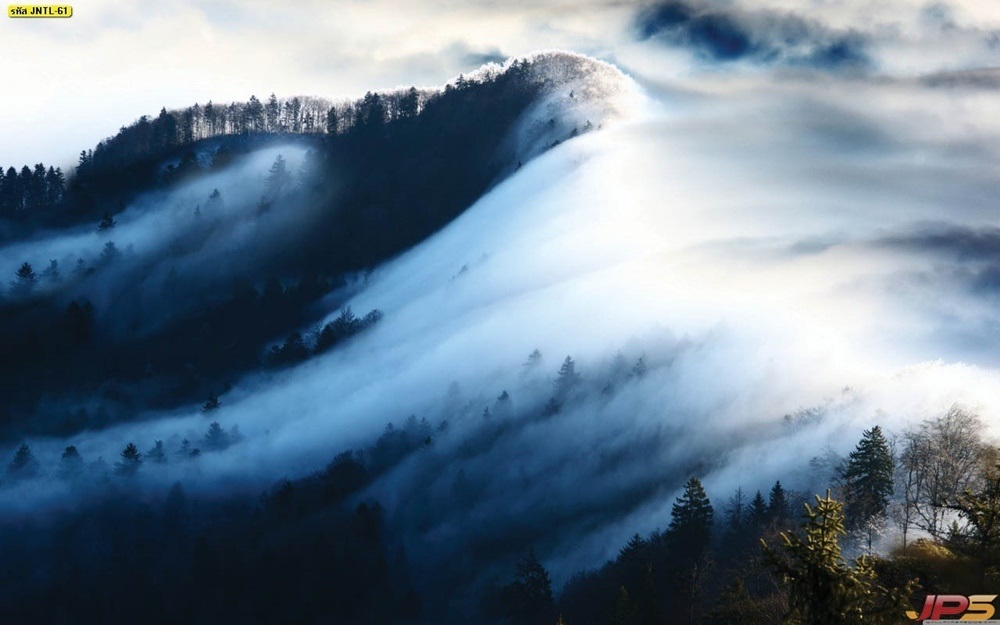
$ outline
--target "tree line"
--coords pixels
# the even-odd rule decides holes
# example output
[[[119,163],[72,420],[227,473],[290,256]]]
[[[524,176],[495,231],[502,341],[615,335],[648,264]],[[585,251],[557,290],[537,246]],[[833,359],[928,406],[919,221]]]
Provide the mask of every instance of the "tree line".
[[[643,537],[636,533],[615,558],[598,569],[575,575],[558,596],[552,591],[546,571],[532,550],[519,565],[514,580],[486,600],[490,610],[508,624],[654,625],[668,623],[712,623],[821,625],[839,623],[897,624],[910,621],[905,612],[923,604],[924,595],[989,593],[1000,581],[1000,467],[997,448],[983,441],[983,423],[976,414],[956,405],[944,414],[926,420],[896,436],[887,436],[878,425],[864,431],[854,450],[834,463],[830,488],[810,504],[801,493],[788,492],[777,481],[766,496],[758,490],[751,498],[739,487],[720,509],[713,505],[699,479],[691,476],[673,505],[667,529]],[[885,534],[894,526],[898,534]]]
[[[45,210],[56,206],[62,201],[65,190],[65,177],[61,169],[51,166],[47,167],[42,163],[38,163],[32,168],[25,164],[19,171],[12,166],[4,170],[0,167],[0,218],[16,219],[29,210]]]
[[[824,495],[812,497],[787,489],[783,478],[767,488],[748,492],[741,487],[713,498],[697,476],[669,487],[681,490],[662,527],[645,536],[635,533],[607,564],[574,575],[562,590],[554,589],[542,554],[525,544],[526,557],[509,568],[509,582],[492,585],[483,594],[475,620],[513,625],[599,625],[900,623],[924,595],[987,592],[1000,581],[1000,470],[996,448],[985,440],[983,422],[973,411],[957,406],[893,435],[877,425],[863,431],[853,451],[843,456],[821,451],[810,464],[816,475],[829,471]],[[119,603],[161,602],[160,592],[187,607],[191,619],[224,618],[220,605],[235,602],[244,617],[257,622],[280,622],[293,612],[303,621],[367,622],[375,610],[388,609],[384,622],[416,622],[439,590],[422,587],[400,551],[399,540],[381,523],[382,507],[357,495],[369,483],[410,456],[432,448],[449,427],[412,416],[399,426],[388,424],[383,434],[365,450],[341,453],[324,469],[302,479],[280,481],[258,499],[185,500],[184,531],[167,550],[149,543],[163,535],[165,519],[175,519],[179,486],[162,501],[141,505],[127,487],[151,463],[180,461],[236,443],[240,435],[213,421],[200,439],[167,446],[157,440],[145,453],[134,443],[125,444],[113,468],[104,466],[104,487],[110,497],[57,523],[58,530],[39,538],[23,526],[24,539],[1,545],[0,576],[26,597],[17,604],[37,616],[66,603],[52,599],[63,596],[104,616]],[[532,408],[543,419],[580,398],[584,379],[571,356],[564,358],[552,383],[552,402]],[[104,589],[106,603],[94,605],[84,573],[96,565],[113,579],[164,579],[165,583]],[[8,466],[6,480],[13,482],[39,477],[42,471],[27,445],[20,446]],[[630,363],[620,356],[613,361],[607,387],[648,374],[644,357]],[[66,553],[73,564],[19,580],[17,571],[34,570],[31,558],[64,558]],[[85,465],[75,448],[67,448],[51,476],[71,475]],[[504,391],[481,421],[492,426],[507,419],[510,394]],[[356,548],[364,545],[368,587],[361,589],[345,581],[359,574]],[[93,527],[115,527],[115,537],[100,535],[114,547],[91,550]],[[221,404],[214,394],[202,409],[210,419]],[[536,349],[525,364],[526,371],[541,366],[541,353]],[[120,555],[138,547],[143,565]],[[224,589],[208,580],[234,580]],[[371,603],[373,587],[383,601]],[[176,606],[162,613],[177,618]]]
[[[341,134],[359,128],[375,126],[416,117],[427,95],[412,87],[408,89],[382,93],[368,92],[363,98],[334,104],[323,98],[298,96],[281,100],[272,93],[265,102],[252,95],[244,102],[194,104],[183,109],[169,111],[163,107],[156,117],[142,116],[130,125],[122,127],[115,136],[100,141],[94,149],[80,152],[76,173],[84,175],[92,171],[123,165],[136,160],[163,153],[175,147],[188,145],[201,140],[218,137],[257,134]]]

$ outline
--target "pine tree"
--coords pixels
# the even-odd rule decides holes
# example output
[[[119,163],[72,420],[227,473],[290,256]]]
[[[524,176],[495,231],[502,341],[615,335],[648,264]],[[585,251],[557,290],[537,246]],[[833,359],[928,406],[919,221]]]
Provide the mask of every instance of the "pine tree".
[[[98,231],[107,231],[113,229],[117,223],[114,219],[112,215],[109,211],[104,211],[102,218],[98,225]]]
[[[101,253],[101,263],[108,264],[118,259],[121,253],[113,241],[107,241],[104,246]]]
[[[78,477],[82,472],[84,468],[84,462],[79,452],[75,446],[67,446],[61,456],[59,470],[59,476],[64,479],[72,479]]]
[[[765,525],[768,517],[768,508],[767,503],[759,489],[751,501],[748,513],[748,522],[753,528],[760,529]]]
[[[333,135],[337,134],[339,120],[336,108],[332,107],[327,111],[326,118],[326,129],[328,134]]]
[[[627,590],[624,586],[620,586],[612,619],[612,625],[630,625],[634,624],[637,611],[637,607],[631,598]]]
[[[272,199],[283,192],[290,184],[292,180],[291,172],[288,170],[287,163],[283,156],[280,153],[276,158],[271,167],[266,182],[266,197]]]
[[[825,498],[816,497],[816,507],[805,505],[805,519],[802,535],[790,532],[782,532],[783,548],[780,554],[761,541],[767,562],[781,576],[782,584],[788,589],[788,612],[784,622],[797,625],[841,625],[845,623],[897,623],[916,584],[912,582],[903,589],[888,589],[878,584],[871,559],[865,556],[857,559],[853,568],[843,559],[839,539],[846,534],[842,503],[831,499],[828,491]]]
[[[33,478],[38,476],[40,468],[39,464],[34,455],[27,444],[22,444],[15,453],[11,461],[8,465],[6,474],[9,479],[14,480],[20,480]]]
[[[851,452],[841,475],[844,485],[846,527],[852,529],[860,527],[872,518],[885,513],[893,490],[894,461],[888,442],[877,424],[872,429],[865,431],[855,450]]]
[[[525,372],[532,369],[536,367],[541,363],[542,359],[542,354],[539,349],[535,348],[529,355],[525,363],[523,363],[523,368]]]
[[[167,459],[164,445],[161,440],[154,441],[154,446],[147,451],[146,455],[146,459],[157,464],[162,464],[166,463]]]
[[[632,373],[635,377],[640,378],[644,377],[647,372],[647,366],[644,359],[644,356],[640,356],[640,358],[636,362],[632,369]]]
[[[768,511],[768,516],[773,520],[780,523],[786,520],[789,515],[789,507],[785,492],[779,481],[776,481],[769,494]]]
[[[279,122],[281,106],[277,98],[274,93],[271,93],[265,106],[266,110],[266,116],[267,132],[277,132],[279,129]]]
[[[548,625],[555,620],[555,610],[549,575],[537,558],[533,549],[529,549],[526,558],[518,564],[518,571],[514,581],[503,588],[502,593],[503,611],[511,624],[526,625]]]
[[[580,377],[575,368],[575,363],[571,357],[567,356],[559,369],[558,376],[554,384],[557,396],[562,398],[580,381]]]
[[[16,272],[16,276],[18,283],[23,285],[32,284],[36,281],[37,277],[31,264],[25,261]]]
[[[209,397],[202,407],[202,412],[211,412],[217,410],[221,405],[220,401],[218,397],[215,393],[210,393]]]
[[[725,508],[725,515],[727,531],[733,534],[739,533],[743,528],[748,516],[747,511],[747,506],[742,487],[739,487],[730,498],[728,503]]]
[[[28,262],[24,262],[15,273],[16,277],[16,281],[12,283],[12,293],[23,296],[30,293],[36,284],[37,276],[33,269],[32,265]]]
[[[41,276],[49,282],[58,282],[60,277],[60,273],[57,260],[51,259],[48,267],[42,271]]]
[[[697,478],[692,476],[685,484],[683,493],[672,506],[671,520],[666,533],[667,540],[680,552],[694,558],[699,557],[708,549],[714,517],[714,512],[703,486]]]
[[[219,422],[215,421],[210,424],[204,440],[205,449],[211,451],[222,451],[230,445],[230,441],[228,433],[222,428]]]
[[[121,477],[128,478],[132,477],[137,473],[141,466],[142,462],[142,457],[134,443],[128,443],[121,452],[120,459],[115,465],[116,474]]]
[[[644,539],[636,532],[624,547],[620,551],[617,557],[618,562],[636,562],[640,561],[644,558],[649,545],[648,541]]]
[[[399,104],[399,117],[402,119],[411,119],[417,116],[419,109],[419,94],[415,87],[411,87],[402,97]]]

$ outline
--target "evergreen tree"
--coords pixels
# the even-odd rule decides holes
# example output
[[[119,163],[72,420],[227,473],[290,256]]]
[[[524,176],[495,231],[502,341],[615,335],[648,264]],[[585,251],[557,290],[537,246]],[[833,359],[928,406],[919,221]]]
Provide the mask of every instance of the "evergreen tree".
[[[210,393],[209,397],[202,407],[202,412],[211,412],[218,409],[221,405],[220,401],[218,397],[215,393]]]
[[[635,562],[640,561],[644,558],[649,545],[648,541],[644,539],[636,532],[625,546],[620,551],[617,557],[618,562]]]
[[[29,202],[31,195],[30,191],[32,184],[32,173],[30,168],[25,164],[21,169],[18,175],[17,198],[16,198],[18,210],[27,210],[30,206]]]
[[[786,520],[789,516],[789,506],[785,492],[779,481],[776,481],[769,494],[768,509],[768,516],[773,520],[780,523]]]
[[[860,441],[854,450],[850,454],[841,475],[844,485],[845,511],[845,519],[848,529],[858,528],[874,517],[884,514],[893,491],[894,460],[888,442],[878,425],[864,432]]]
[[[56,168],[50,167],[46,174],[46,200],[48,205],[55,205],[62,202],[64,194],[65,180],[64,176],[60,168]]]
[[[728,503],[725,508],[726,530],[732,534],[738,534],[743,528],[748,519],[747,506],[742,487],[739,487],[730,498]]]
[[[279,126],[279,122],[281,106],[277,98],[273,92],[271,94],[266,105],[266,116],[267,132],[278,132],[280,128]]]
[[[327,111],[326,118],[326,129],[328,134],[333,135],[337,134],[339,118],[336,107],[332,107]]]
[[[580,377],[575,368],[575,363],[571,357],[567,356],[564,361],[559,370],[555,385],[556,395],[562,399],[580,381]]]
[[[48,267],[42,271],[41,276],[49,282],[57,282],[60,277],[60,273],[57,260],[51,259]]]
[[[402,97],[399,104],[399,117],[402,119],[411,119],[417,116],[419,109],[419,94],[415,87],[411,87]]]
[[[108,264],[113,262],[119,258],[121,253],[113,241],[107,241],[104,245],[101,254],[101,263]]]
[[[266,182],[266,190],[265,194],[267,198],[272,199],[279,195],[287,189],[291,183],[292,179],[291,173],[288,169],[287,162],[280,153],[276,158],[271,167]]]
[[[748,521],[751,526],[757,529],[762,528],[766,523],[768,515],[768,506],[766,501],[759,489],[751,501],[748,513]]]
[[[644,359],[644,356],[640,356],[640,357],[636,362],[632,369],[632,374],[638,378],[642,378],[647,372],[647,366]]]
[[[871,559],[865,556],[857,559],[853,568],[843,559],[839,539],[846,534],[844,525],[843,504],[831,499],[828,491],[825,498],[816,497],[815,508],[805,504],[805,519],[802,533],[782,532],[783,548],[780,554],[761,541],[767,561],[779,575],[788,592],[788,612],[784,622],[799,625],[842,625],[846,623],[898,623],[915,585],[912,581],[905,589],[888,589],[878,584]]]
[[[9,479],[14,480],[20,480],[33,478],[38,476],[41,467],[27,444],[22,444],[15,453],[11,461],[8,465],[6,474]]]
[[[16,272],[16,280],[12,285],[14,294],[27,295],[33,288],[37,280],[37,276],[33,269],[32,265],[25,261]]]
[[[123,449],[120,454],[120,459],[115,465],[116,474],[121,477],[128,478],[133,477],[140,469],[142,462],[142,457],[134,443],[128,443]]]
[[[671,520],[666,533],[667,539],[679,552],[696,559],[708,549],[714,520],[714,512],[708,497],[701,483],[696,477],[692,476],[685,484],[683,493],[672,506]]]
[[[162,464],[166,463],[167,459],[164,445],[161,440],[154,441],[154,446],[147,451],[146,455],[146,459],[157,464]]]
[[[634,625],[636,622],[637,607],[631,598],[627,590],[624,586],[620,585],[614,611],[612,618],[612,625]]]
[[[107,231],[115,227],[116,223],[112,215],[109,211],[104,211],[102,218],[98,225],[98,231]]]
[[[205,449],[211,451],[222,451],[230,445],[230,439],[228,434],[216,420],[210,424],[205,436],[204,441]]]
[[[59,470],[59,476],[64,479],[72,479],[80,476],[84,468],[84,462],[82,457],[75,446],[67,446],[61,456]]]
[[[501,595],[504,614],[512,625],[549,625],[556,618],[550,578],[547,572],[535,555],[534,549],[530,549],[525,559],[518,564],[518,570],[515,580],[503,588]]]
[[[526,372],[537,367],[541,363],[542,359],[542,354],[539,349],[535,348],[529,355],[526,361],[523,365],[524,371]]]

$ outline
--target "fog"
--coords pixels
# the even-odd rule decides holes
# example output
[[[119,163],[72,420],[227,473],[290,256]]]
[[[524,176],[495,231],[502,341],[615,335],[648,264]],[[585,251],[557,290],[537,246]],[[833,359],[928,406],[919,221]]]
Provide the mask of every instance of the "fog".
[[[168,190],[144,193],[129,205],[108,208],[115,226],[102,232],[95,223],[68,231],[45,232],[0,248],[0,275],[13,276],[22,263],[29,262],[40,277],[32,291],[62,293],[65,300],[84,296],[93,303],[103,327],[114,333],[129,325],[133,329],[148,329],[204,301],[217,286],[237,278],[258,280],[268,260],[316,216],[305,202],[281,211],[261,211],[259,204],[265,192],[267,172],[280,154],[293,178],[303,167],[307,149],[301,145],[289,144],[256,150],[233,165]],[[185,282],[188,300],[180,302],[166,286],[169,281]],[[212,162],[214,145],[197,156],[205,164]],[[6,296],[14,299],[27,297],[12,283]],[[55,260],[56,272],[51,275],[43,273]],[[127,307],[115,306],[121,300],[129,301]]]
[[[241,428],[243,442],[192,462],[143,467],[140,488],[156,496],[178,480],[195,493],[259,491],[280,478],[301,476],[319,468],[340,451],[370,446],[390,421],[399,428],[410,415],[430,421],[434,440],[387,472],[358,498],[382,501],[411,558],[429,570],[446,561],[452,574],[494,575],[488,563],[509,560],[533,544],[559,584],[573,572],[611,557],[632,533],[663,527],[683,479],[697,473],[718,508],[736,487],[764,490],[777,479],[803,494],[825,486],[826,477],[809,470],[809,460],[829,447],[843,454],[875,423],[896,433],[959,402],[981,413],[995,437],[1000,425],[998,274],[1000,232],[994,222],[1000,181],[996,86],[977,81],[937,82],[918,76],[817,70],[666,74],[655,68],[656,41],[618,54],[636,80],[609,73],[581,110],[614,110],[600,130],[563,143],[521,167],[435,236],[373,271],[347,302],[357,313],[379,307],[385,319],[337,349],[284,372],[250,374],[228,391],[209,420],[196,406],[64,440],[30,440],[42,465],[53,466],[65,444],[75,444],[85,458],[113,461],[124,442],[135,441],[142,451],[161,439],[173,450],[182,438],[200,440],[210,420]],[[164,215],[191,201],[158,200],[157,209],[136,208],[113,232],[118,247],[133,246],[136,254],[168,244]],[[68,489],[52,480],[0,490],[0,508],[10,514],[67,505]],[[32,259],[98,252],[102,239],[93,232],[31,243]],[[218,186],[228,201],[242,185],[235,177],[186,187],[193,199]],[[570,354],[582,381],[569,389],[554,388],[557,370]],[[0,251],[4,272],[26,257],[26,247]],[[522,130],[545,121],[559,101],[542,104]],[[251,177],[274,158],[269,152],[241,171]],[[327,298],[330,319],[337,315],[344,293]],[[562,404],[554,414],[545,405],[555,394]],[[512,136],[514,145],[532,146],[523,136]],[[542,362],[525,365],[535,348]],[[641,357],[646,371],[629,375]]]

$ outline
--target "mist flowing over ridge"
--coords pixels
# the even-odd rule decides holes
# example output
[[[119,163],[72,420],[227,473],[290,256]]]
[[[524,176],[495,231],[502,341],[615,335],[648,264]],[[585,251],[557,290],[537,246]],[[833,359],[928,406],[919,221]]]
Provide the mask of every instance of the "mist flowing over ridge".
[[[234,164],[162,190],[144,192],[119,215],[111,233],[87,225],[0,248],[0,270],[12,276],[29,252],[43,258],[89,251],[95,260],[109,235],[124,252],[67,286],[57,281],[12,296],[14,312],[51,297],[62,307],[86,294],[106,335],[144,340],[209,301],[217,303],[218,333],[238,307],[248,329],[269,310],[281,322],[256,333],[240,366],[197,371],[182,401],[120,403],[122,418],[97,426],[84,422],[10,439],[10,453],[25,439],[42,467],[55,467],[69,444],[89,461],[113,459],[127,441],[145,452],[159,441],[179,460],[143,465],[135,480],[115,487],[157,502],[178,482],[195,498],[253,494],[282,478],[305,479],[341,451],[364,450],[372,478],[346,498],[352,506],[380,502],[382,519],[419,578],[418,591],[450,600],[424,615],[468,614],[482,592],[530,545],[546,563],[558,588],[579,570],[610,559],[632,532],[656,530],[688,475],[698,474],[711,492],[763,487],[792,471],[788,488],[808,493],[826,478],[809,469],[809,454],[845,453],[873,419],[896,431],[957,404],[972,406],[997,435],[997,273],[995,88],[882,81],[858,74],[698,76],[670,82],[636,83],[609,64],[570,54],[548,53],[471,74],[448,92],[458,110],[479,104],[494,113],[497,92],[518,106],[490,122],[483,150],[458,149],[444,161],[419,148],[379,166],[393,148],[420,143],[420,125],[369,124],[325,147],[280,145],[238,156]],[[0,489],[0,514],[17,519],[76,505],[101,487],[79,488],[49,472]],[[165,381],[152,373],[129,388],[140,399]],[[511,71],[526,73],[527,93],[502,80]],[[250,288],[227,300],[215,292],[239,282]],[[226,202],[213,211],[207,199],[217,188]],[[229,434],[225,444],[209,429],[214,421]],[[476,175],[451,178],[450,166]],[[62,410],[57,400],[39,410]]]

